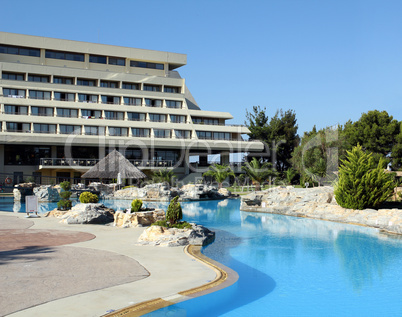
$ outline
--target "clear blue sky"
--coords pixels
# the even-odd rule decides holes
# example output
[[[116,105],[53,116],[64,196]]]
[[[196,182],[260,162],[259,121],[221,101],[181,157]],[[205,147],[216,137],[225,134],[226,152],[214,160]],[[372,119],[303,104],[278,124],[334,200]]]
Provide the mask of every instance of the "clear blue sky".
[[[161,0],[133,1],[75,1],[22,1],[15,0],[2,2],[1,31],[9,32],[175,52],[187,54],[188,64],[179,70],[202,110],[217,110],[230,112],[236,118],[230,123],[244,123],[246,110],[256,105],[267,108],[268,115],[272,117],[277,109],[292,109],[296,112],[300,134],[311,129],[315,123],[319,128],[345,122],[349,119],[358,120],[363,112],[375,109],[385,110],[398,120],[402,120],[402,1],[340,0],[213,1],[208,0],[192,1]]]

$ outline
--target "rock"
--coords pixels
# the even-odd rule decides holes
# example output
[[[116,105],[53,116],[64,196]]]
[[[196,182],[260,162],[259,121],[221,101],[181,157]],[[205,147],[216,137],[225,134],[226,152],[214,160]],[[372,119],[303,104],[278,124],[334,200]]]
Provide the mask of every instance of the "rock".
[[[219,194],[225,197],[227,197],[231,196],[231,192],[228,189],[224,188],[220,188],[218,191]]]
[[[61,223],[72,224],[104,224],[109,223],[114,221],[114,210],[106,207],[102,204],[96,203],[91,203],[87,204],[78,204],[74,206],[71,210],[61,217]]]
[[[19,189],[15,188],[13,189],[14,201],[19,201],[20,203],[22,196],[21,191]]]
[[[130,213],[118,212],[114,213],[114,226],[123,228],[143,226],[149,226],[153,223],[157,221],[165,219],[165,212],[162,210],[157,210],[153,211],[147,211]]]
[[[183,246],[189,244],[200,245],[204,246],[214,241],[215,237],[215,233],[204,227],[196,224],[192,224],[192,229],[187,229],[167,228],[159,226],[152,226],[146,229],[141,235],[138,240],[138,244],[142,245],[165,246],[171,247],[176,246]]]
[[[21,184],[16,184],[14,187],[13,193],[14,197],[14,201],[21,201],[25,202],[25,197],[31,195],[33,195],[33,190],[36,185],[35,183],[19,183]]]
[[[334,195],[334,191],[332,187],[301,188],[285,187],[287,188],[275,187],[264,191],[247,195],[242,197],[240,210],[245,211],[250,211],[274,213],[292,216],[303,217],[347,223],[366,225],[388,231],[394,233],[402,234],[402,211],[397,209],[382,209],[376,210],[372,209],[358,210],[345,209],[339,206],[336,202]]]
[[[55,186],[49,185],[43,185],[33,189],[33,191],[34,195],[38,197],[38,201],[43,202],[57,202],[61,199],[60,198],[59,192],[61,189]]]
[[[53,217],[60,218],[65,215],[65,214],[69,212],[70,211],[60,210],[59,210],[56,208],[52,210],[45,213],[44,216],[45,217]]]

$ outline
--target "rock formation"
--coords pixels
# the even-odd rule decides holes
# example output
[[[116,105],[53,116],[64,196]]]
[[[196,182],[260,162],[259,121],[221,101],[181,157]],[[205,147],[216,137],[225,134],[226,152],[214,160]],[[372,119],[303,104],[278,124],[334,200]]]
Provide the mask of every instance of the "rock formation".
[[[240,210],[245,211],[249,211],[273,213],[301,217],[305,217],[324,220],[347,223],[364,225],[377,228],[394,233],[402,234],[402,210],[398,209],[381,209],[377,210],[371,209],[359,210],[355,210],[343,208],[338,205],[334,197],[334,191],[332,187],[302,188],[295,188],[290,186],[271,188],[265,191],[252,193],[242,197]]]
[[[215,238],[215,233],[204,227],[200,225],[192,224],[192,229],[187,229],[167,228],[159,226],[152,226],[146,229],[141,235],[138,240],[138,244],[141,245],[166,246],[170,247],[177,246],[183,246],[188,244],[201,245],[205,246],[206,245],[213,242]]]
[[[131,213],[115,212],[114,217],[114,226],[119,227],[125,228],[143,226],[149,226],[153,223],[157,221],[165,219],[165,212],[162,210],[156,210],[154,211],[143,211]]]
[[[96,203],[91,203],[87,204],[78,204],[74,206],[71,210],[60,216],[61,223],[70,224],[104,224],[109,223],[114,221],[114,210],[106,207],[102,204]]]

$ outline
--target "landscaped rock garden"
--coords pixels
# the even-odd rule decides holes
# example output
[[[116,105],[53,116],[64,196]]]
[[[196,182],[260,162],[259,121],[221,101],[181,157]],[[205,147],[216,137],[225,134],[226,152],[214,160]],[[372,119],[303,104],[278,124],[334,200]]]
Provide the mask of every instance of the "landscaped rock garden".
[[[216,187],[200,184],[189,184],[184,186],[179,189],[174,187],[169,187],[168,185],[161,183],[147,185],[141,188],[134,187],[130,187],[116,191],[113,195],[109,195],[109,199],[133,199],[137,198],[149,201],[170,201],[173,197],[179,196],[181,201],[212,199],[224,199],[230,197],[231,193],[226,189],[223,188],[218,190]]]
[[[332,187],[302,188],[289,187],[275,187],[264,191],[252,193],[242,197],[240,210],[244,211],[273,213],[299,217],[305,217],[323,220],[362,225],[378,228],[391,233],[402,234],[402,209],[380,209],[376,210],[372,209],[356,210],[343,208],[338,205],[334,197],[334,190]]]
[[[191,228],[182,229],[174,228],[168,228],[161,226],[154,225],[146,229],[141,235],[138,240],[138,245],[166,246],[164,247],[183,246],[189,244],[197,245],[201,245],[203,246],[213,242],[215,238],[215,233],[204,227],[200,225],[191,224]]]
[[[106,207],[102,204],[98,203],[89,203],[85,204],[78,204],[71,208],[71,210],[65,211],[58,210],[56,209],[45,214],[44,217],[56,217],[61,219],[60,223],[71,224],[105,224],[110,223],[114,221],[114,210]]]

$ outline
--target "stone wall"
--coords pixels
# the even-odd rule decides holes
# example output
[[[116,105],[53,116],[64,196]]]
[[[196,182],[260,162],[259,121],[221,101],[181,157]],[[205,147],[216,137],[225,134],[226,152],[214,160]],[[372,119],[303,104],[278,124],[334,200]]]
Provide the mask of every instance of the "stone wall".
[[[323,220],[362,225],[378,228],[393,233],[402,234],[402,209],[382,209],[376,210],[372,209],[358,210],[347,209],[339,206],[336,202],[334,195],[334,191],[332,187],[302,188],[289,187],[276,187],[260,192],[256,192],[242,197],[240,210],[244,211],[274,213],[278,214],[301,217],[305,217]]]

